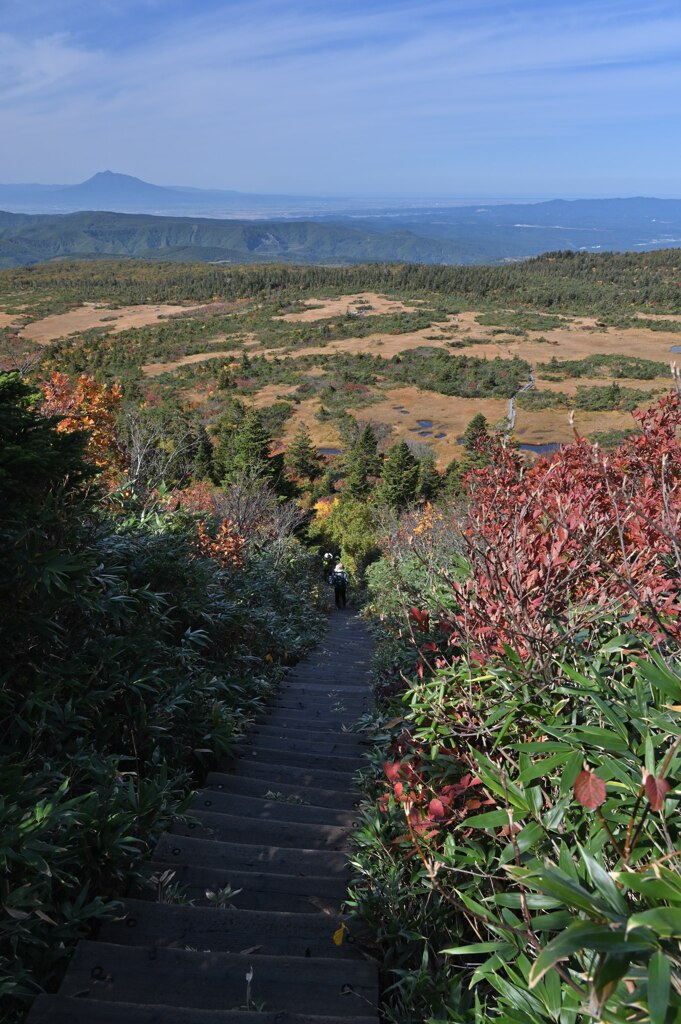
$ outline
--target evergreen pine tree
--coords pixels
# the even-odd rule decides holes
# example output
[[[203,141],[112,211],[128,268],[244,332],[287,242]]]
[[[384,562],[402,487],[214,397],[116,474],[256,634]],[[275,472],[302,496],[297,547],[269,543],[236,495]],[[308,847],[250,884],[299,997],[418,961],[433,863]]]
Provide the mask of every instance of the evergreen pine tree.
[[[196,445],[193,468],[193,473],[196,478],[201,479],[208,479],[212,477],[213,473],[213,448],[207,433],[203,425],[199,425],[197,429]]]
[[[488,423],[485,416],[481,413],[477,413],[472,417],[465,430],[463,442],[464,447],[468,452],[475,448],[475,445],[489,437],[489,432]]]
[[[454,457],[445,469],[442,486],[442,490],[447,496],[456,497],[462,493],[463,488],[462,479],[463,471],[461,462]]]
[[[51,488],[56,492],[62,487],[65,493],[76,493],[81,483],[94,475],[95,469],[85,463],[86,435],[79,431],[56,432],[57,417],[42,417],[35,409],[43,397],[40,392],[28,386],[17,373],[1,373],[0,378],[0,520],[20,508],[27,527],[35,528],[37,521],[49,518],[53,511],[50,503],[44,500]]]
[[[257,471],[263,471],[266,476],[271,476],[274,467],[270,465],[270,453],[271,439],[265,428],[261,416],[254,410],[249,410],[245,415],[239,426],[235,436],[231,463],[227,468],[225,479],[229,480],[239,473]]]
[[[481,412],[473,416],[466,428],[463,440],[464,453],[462,461],[462,469],[466,470],[487,465],[489,461],[486,442],[489,438],[489,429],[487,420]]]
[[[324,463],[313,443],[309,432],[305,424],[301,423],[296,434],[290,443],[285,455],[285,461],[288,467],[297,475],[310,481],[314,481],[322,475]]]
[[[345,460],[345,488],[348,494],[355,498],[362,498],[367,496],[370,490],[369,478],[378,474],[380,466],[380,457],[378,453],[378,443],[373,428],[368,423],[359,434],[350,448]]]
[[[237,399],[233,399],[229,404],[217,423],[215,430],[215,444],[212,457],[213,465],[213,475],[215,482],[220,482],[228,475],[233,460],[237,435],[246,413],[245,405]]]
[[[443,478],[437,469],[435,457],[432,452],[426,455],[420,460],[417,492],[418,497],[426,501],[432,500],[437,496],[441,489],[443,484]]]
[[[402,441],[389,449],[383,466],[383,478],[377,492],[380,501],[384,502],[397,512],[416,499],[419,479],[419,462],[413,454],[406,442]]]

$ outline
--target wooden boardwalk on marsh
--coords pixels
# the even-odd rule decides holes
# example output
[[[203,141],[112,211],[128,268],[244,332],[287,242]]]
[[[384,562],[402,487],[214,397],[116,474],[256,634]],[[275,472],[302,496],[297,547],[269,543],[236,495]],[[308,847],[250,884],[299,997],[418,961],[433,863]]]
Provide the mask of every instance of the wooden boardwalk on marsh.
[[[362,737],[343,730],[372,705],[367,676],[372,642],[362,622],[347,611],[333,615],[324,644],[288,674],[266,716],[253,727],[237,759],[210,773],[188,812],[192,821],[178,821],[158,842],[148,869],[151,877],[170,872],[188,902],[154,902],[144,899],[124,899],[120,918],[103,926],[97,941],[83,941],[77,947],[58,994],[38,997],[27,1024],[377,1024],[378,971],[349,936],[338,946],[333,939],[343,922],[340,911],[348,876],[347,843],[359,798],[352,775],[361,765]],[[229,888],[237,893],[223,908],[206,894]]]

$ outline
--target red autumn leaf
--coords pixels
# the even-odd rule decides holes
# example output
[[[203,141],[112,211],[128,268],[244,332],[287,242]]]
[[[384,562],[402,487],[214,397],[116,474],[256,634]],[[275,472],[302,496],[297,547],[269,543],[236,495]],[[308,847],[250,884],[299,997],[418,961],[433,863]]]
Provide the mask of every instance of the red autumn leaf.
[[[416,624],[418,628],[424,632],[428,632],[429,628],[429,613],[427,609],[421,610],[416,607],[410,607],[410,616]]]
[[[666,794],[670,789],[670,784],[664,779],[652,775],[648,775],[645,781],[645,791],[651,807],[654,812],[659,812],[662,808]]]
[[[393,763],[387,762],[384,763],[384,769],[388,780],[392,782],[396,780],[400,772],[401,766],[401,762],[398,761]]]
[[[591,810],[595,809],[605,802],[606,798],[606,789],[605,782],[598,776],[594,773],[588,770],[583,770],[576,778],[574,786],[574,794],[578,802],[584,807]]]
[[[430,801],[429,805],[428,816],[436,820],[440,820],[445,817],[445,809],[441,799],[435,798]]]

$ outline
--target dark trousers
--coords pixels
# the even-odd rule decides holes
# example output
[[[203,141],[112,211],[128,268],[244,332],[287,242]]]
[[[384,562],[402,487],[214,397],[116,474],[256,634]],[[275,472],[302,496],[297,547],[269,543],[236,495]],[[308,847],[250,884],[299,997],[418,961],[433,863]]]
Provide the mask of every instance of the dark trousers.
[[[334,583],[335,602],[336,608],[346,607],[347,599],[347,588],[345,583]]]

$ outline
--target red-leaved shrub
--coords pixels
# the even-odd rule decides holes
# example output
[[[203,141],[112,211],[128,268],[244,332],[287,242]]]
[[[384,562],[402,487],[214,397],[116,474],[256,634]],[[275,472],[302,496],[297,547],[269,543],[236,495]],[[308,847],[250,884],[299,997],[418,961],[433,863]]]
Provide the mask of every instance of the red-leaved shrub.
[[[642,631],[658,642],[681,637],[681,399],[673,392],[645,413],[635,413],[641,431],[608,454],[582,438],[528,469],[517,452],[493,440],[491,464],[471,474],[471,501],[463,529],[472,570],[466,582],[454,584],[459,608],[442,622],[457,642],[463,637],[482,661],[509,646],[524,660],[542,660],[559,649],[562,641],[608,616],[626,618],[632,631]]]

